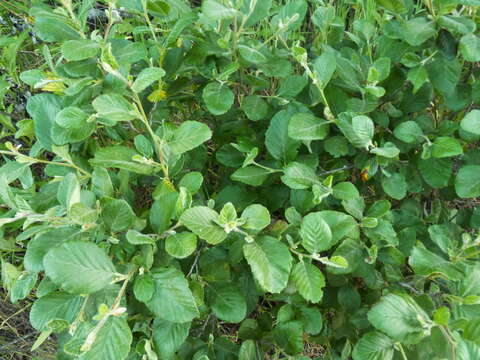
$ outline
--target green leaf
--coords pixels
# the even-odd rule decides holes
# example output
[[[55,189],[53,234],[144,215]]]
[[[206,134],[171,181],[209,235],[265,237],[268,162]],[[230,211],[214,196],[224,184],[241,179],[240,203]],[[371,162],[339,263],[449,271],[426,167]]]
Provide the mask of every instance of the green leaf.
[[[68,143],[72,143],[82,141],[89,137],[92,134],[96,127],[95,122],[88,122],[89,115],[79,108],[75,107],[68,107],[63,109],[56,115],[55,122],[52,127],[51,134],[53,142],[57,145],[64,145]]]
[[[44,7],[34,6],[30,10],[30,16],[33,16],[35,20],[34,25],[34,31],[39,38],[47,42],[61,42],[66,40],[79,39],[80,35],[71,24],[70,19],[60,13],[54,12],[50,9],[45,9]]]
[[[102,328],[98,332],[94,342],[89,351],[83,354],[78,358],[81,360],[122,360],[126,359],[130,351],[130,347],[133,339],[132,334],[125,317],[110,316],[106,321]]]
[[[290,322],[281,323],[276,326],[273,331],[273,337],[278,346],[283,349],[286,353],[290,355],[294,355],[299,353],[303,351],[303,327],[301,322],[297,321],[288,321]]]
[[[325,287],[325,279],[322,273],[318,267],[310,263],[303,261],[301,261],[294,266],[291,274],[293,282],[301,295],[308,301],[315,303],[319,303],[323,296],[322,288]]]
[[[153,174],[155,168],[146,164],[137,162],[132,159],[133,157],[140,156],[135,150],[125,146],[108,146],[110,147],[100,148],[95,152],[95,157],[89,160],[90,164],[94,166],[109,168],[117,168],[141,174],[148,175]]]
[[[313,68],[315,76],[315,78],[318,82],[318,84],[322,89],[325,88],[331,79],[336,69],[336,61],[335,54],[330,51],[322,53],[322,55],[316,58],[313,64]]]
[[[182,259],[187,257],[191,255],[195,250],[197,246],[197,237],[195,234],[188,232],[181,232],[168,236],[165,242],[165,249],[168,254],[176,258]]]
[[[458,196],[462,198],[474,198],[480,196],[480,165],[467,165],[460,168],[460,169],[455,179],[455,189]]]
[[[238,360],[260,360],[264,359],[264,358],[261,353],[257,348],[255,341],[251,340],[245,340],[240,347],[240,348],[238,356]]]
[[[480,110],[471,110],[462,120],[460,124],[461,128],[465,131],[469,132],[476,135],[480,135]]]
[[[195,300],[188,286],[188,282],[185,278],[183,273],[176,269],[172,268],[156,268],[151,273],[155,283],[155,293],[151,300],[146,303],[147,307],[159,318],[165,320],[176,323],[182,323],[189,322],[199,315]]]
[[[327,250],[334,245],[331,229],[327,223],[323,218],[321,212],[314,212],[316,213],[311,213],[304,217],[302,221],[300,231],[299,233],[302,239],[302,245],[309,253],[317,253],[321,251]]]
[[[206,105],[208,110],[214,115],[221,115],[226,113],[230,109],[233,104],[234,100],[234,95],[232,91],[226,86],[220,84],[216,82],[213,82],[206,85],[203,90],[202,97]]]
[[[433,157],[438,158],[450,157],[459,155],[463,154],[463,150],[461,145],[457,139],[449,137],[437,137],[433,143],[432,149],[431,149]]]
[[[23,271],[15,280],[10,290],[10,301],[15,304],[19,300],[25,299],[30,293],[34,287],[37,282],[38,278],[38,273],[33,272]]]
[[[439,25],[449,30],[452,30],[458,33],[462,34],[466,34],[473,33],[476,29],[476,25],[474,21],[466,17],[460,16],[445,15],[439,17],[437,21]]]
[[[139,93],[144,90],[154,82],[159,80],[165,75],[165,71],[161,68],[155,67],[150,67],[142,70],[135,80],[131,88],[133,92]]]
[[[211,296],[210,306],[214,315],[220,319],[229,323],[239,323],[245,318],[246,314],[247,306],[245,298],[241,291],[233,283],[214,283],[208,288]]]
[[[63,179],[60,183],[57,194],[57,199],[68,211],[73,204],[80,202],[80,184],[78,180],[76,175],[72,173],[68,173]]]
[[[45,273],[54,282],[70,293],[83,294],[87,294],[96,292],[102,289],[113,281],[116,276],[116,271],[114,266],[109,258],[101,248],[94,244],[85,242],[72,241],[63,244],[50,250],[44,258]]]
[[[103,206],[101,216],[107,228],[114,232],[120,232],[125,231],[131,227],[132,227],[135,221],[135,215],[129,204],[125,200],[121,199],[114,199],[104,198],[103,201]]]
[[[71,323],[75,320],[85,299],[78,295],[56,292],[52,292],[36,300],[33,305],[30,312],[30,322],[35,329],[39,331],[44,331],[48,329],[48,323],[53,320],[61,319]]]
[[[407,192],[407,184],[404,175],[399,173],[394,173],[388,177],[386,176],[382,177],[382,182],[381,182],[383,190],[391,197],[397,200],[401,200],[406,196]]]
[[[81,231],[72,227],[67,226],[63,226],[42,233],[36,236],[27,243],[27,250],[24,259],[24,265],[26,270],[35,272],[44,271],[43,263],[43,259],[46,253],[51,249],[67,241],[80,239]]]
[[[187,338],[190,330],[191,324],[190,322],[180,323],[175,323],[157,318],[153,322],[153,337],[157,354],[159,355],[161,359],[165,358],[165,359],[173,357],[174,355],[180,348]]]
[[[150,274],[144,274],[136,277],[133,290],[136,299],[145,303],[150,300],[153,296],[155,292],[155,284]]]
[[[392,360],[394,355],[394,342],[388,337],[379,332],[369,332],[362,336],[355,346],[352,354],[353,360]]]
[[[352,128],[356,135],[361,141],[364,146],[368,146],[371,142],[374,135],[374,123],[369,117],[362,115],[358,116],[352,117]]]
[[[442,274],[452,280],[460,280],[464,278],[465,274],[459,266],[446,260],[440,256],[426,249],[422,245],[418,245],[413,248],[410,257],[408,261],[409,265],[413,268],[416,274],[428,276],[434,273]]]
[[[260,64],[264,63],[268,61],[268,58],[260,51],[255,48],[240,44],[238,47],[239,52],[242,58],[249,62],[253,64]]]
[[[272,0],[255,1],[253,0],[245,0],[240,2],[240,9],[244,15],[245,26],[247,27],[251,26],[255,24],[259,21],[265,18],[269,15],[272,4]]]
[[[129,229],[126,234],[126,238],[129,243],[133,245],[151,245],[155,243],[155,240],[151,237],[140,232],[132,229]]]
[[[465,60],[472,62],[476,62],[480,61],[480,38],[473,34],[465,35],[461,38],[459,48],[461,53]]]
[[[382,147],[378,147],[372,148],[369,152],[385,158],[394,158],[398,156],[400,152],[400,151],[394,144],[390,142],[386,142]]]
[[[407,343],[416,343],[424,337],[429,335],[432,324],[428,315],[412,298],[407,295],[388,294],[382,297],[378,303],[368,312],[368,319],[374,327],[383,332],[395,340]]]
[[[177,154],[182,154],[195,148],[199,146],[210,139],[212,135],[212,133],[208,126],[202,123],[195,121],[184,121],[174,132],[173,137],[168,143],[168,145],[173,152]]]
[[[343,200],[348,200],[356,198],[358,198],[360,195],[356,187],[350,182],[342,182],[333,186],[332,191],[333,189],[333,196],[338,199]]]
[[[227,237],[227,233],[221,227],[216,224],[218,220],[219,216],[215,211],[205,206],[196,206],[184,211],[179,220],[181,224],[182,224],[195,234],[208,243],[214,245],[222,242]]]
[[[64,58],[69,61],[78,61],[83,60],[94,57],[100,52],[100,44],[94,41],[86,39],[80,40],[74,40],[66,41],[62,46],[61,50]]]
[[[29,114],[33,119],[35,134],[40,144],[49,151],[53,144],[51,133],[51,129],[55,122],[55,118],[62,108],[61,98],[59,96],[51,94],[39,94],[29,98],[27,102],[27,110]]]
[[[97,112],[100,117],[114,122],[129,121],[136,119],[139,115],[134,105],[133,105],[122,96],[119,94],[113,93],[101,95],[94,99],[92,104],[94,108]]]
[[[428,81],[428,73],[425,67],[424,66],[420,66],[415,68],[410,69],[407,75],[407,79],[413,84],[413,92],[414,94],[418,92],[423,85]]]
[[[430,21],[425,17],[415,17],[403,23],[402,30],[403,28],[402,36],[404,41],[413,46],[418,46],[422,44],[434,35],[435,35],[436,31],[434,23]]]
[[[206,16],[212,20],[225,20],[230,19],[238,15],[238,11],[235,9],[227,7],[223,5],[219,2],[215,0],[205,0],[202,4],[202,13]]]
[[[406,121],[399,124],[394,130],[394,134],[396,138],[404,142],[409,143],[419,143],[423,135],[423,132],[419,125],[414,121]]]
[[[307,10],[307,4],[305,0],[294,0],[281,7],[277,15],[273,17],[270,23],[276,29],[273,31],[282,31],[287,32],[292,31],[300,27],[305,17]],[[284,27],[280,27],[282,23]],[[290,24],[287,27],[286,24]]]
[[[185,187],[192,194],[194,194],[198,192],[202,185],[204,179],[202,174],[199,172],[189,172],[183,176],[178,185],[178,187]]]
[[[292,189],[308,189],[320,181],[314,170],[310,167],[302,163],[297,162],[293,162],[288,164],[284,171],[284,174],[281,178],[282,182]]]
[[[249,166],[237,169],[231,176],[231,180],[237,181],[253,186],[258,186],[262,185],[267,178],[270,173],[268,170],[255,166]]]
[[[253,204],[245,208],[241,215],[241,219],[246,221],[242,226],[243,228],[253,230],[261,230],[270,225],[271,220],[270,215],[268,209],[261,205],[257,204]]]
[[[269,107],[268,103],[259,96],[255,95],[249,95],[243,99],[242,103],[241,108],[245,113],[248,119],[252,121],[258,121],[263,119],[267,116],[269,111]]]
[[[292,265],[292,258],[288,247],[273,237],[267,236],[259,237],[254,243],[248,243],[243,246],[243,251],[245,258],[250,266],[254,277],[265,291],[273,293],[279,293],[286,287]]]
[[[453,164],[451,160],[447,158],[433,158],[426,160],[419,160],[418,167],[423,178],[427,184],[435,188],[442,188],[447,186],[449,182],[450,178],[452,174]]]
[[[276,159],[285,162],[289,160],[293,160],[296,156],[300,142],[292,139],[288,136],[288,129],[290,118],[294,114],[293,110],[282,110],[275,114],[273,118],[271,119],[270,124],[265,134],[265,144],[269,153]]]
[[[339,241],[346,237],[352,238],[353,239],[358,238],[358,225],[354,218],[351,216],[341,212],[328,210],[323,211],[318,212],[326,223],[327,223],[331,230],[333,244],[335,244]]]
[[[318,118],[308,113],[300,113],[293,115],[290,119],[288,127],[288,134],[292,139],[304,141],[320,140],[324,139],[327,135],[329,130],[329,124],[326,120]]]

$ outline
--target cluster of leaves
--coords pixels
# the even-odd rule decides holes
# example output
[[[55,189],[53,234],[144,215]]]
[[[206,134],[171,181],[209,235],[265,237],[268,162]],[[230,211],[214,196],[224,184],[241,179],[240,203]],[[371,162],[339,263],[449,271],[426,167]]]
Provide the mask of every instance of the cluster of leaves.
[[[42,65],[22,72],[18,78],[33,92],[27,103],[29,118],[14,125],[15,143],[5,141],[0,150],[4,163],[0,168],[0,225],[3,283],[14,303],[34,291],[37,298],[30,312],[31,325],[40,332],[36,346],[53,333],[59,341],[58,359],[102,360],[320,358],[347,360],[436,359],[471,360],[480,359],[480,236],[480,209],[475,198],[480,196],[480,71],[479,0],[308,0],[203,0],[200,5],[181,0],[60,0],[56,3],[37,0],[29,8]],[[305,352],[304,348],[322,349],[317,355]]]

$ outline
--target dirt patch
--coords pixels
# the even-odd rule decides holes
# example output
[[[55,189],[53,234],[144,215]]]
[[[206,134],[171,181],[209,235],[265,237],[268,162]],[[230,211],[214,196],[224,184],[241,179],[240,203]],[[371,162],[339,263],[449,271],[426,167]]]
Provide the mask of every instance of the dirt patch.
[[[29,351],[40,333],[32,328],[29,321],[29,313],[32,302],[31,300],[20,301],[15,304],[11,304],[7,295],[1,288],[0,291],[0,360],[24,360],[37,358],[42,360],[55,359],[56,347],[55,342],[51,339],[47,339],[40,348],[33,352]]]

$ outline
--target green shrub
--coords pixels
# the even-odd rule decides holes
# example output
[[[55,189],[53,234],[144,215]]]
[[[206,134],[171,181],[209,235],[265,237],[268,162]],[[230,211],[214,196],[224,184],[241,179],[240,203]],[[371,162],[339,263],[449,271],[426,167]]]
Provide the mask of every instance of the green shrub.
[[[59,359],[103,360],[320,358],[349,360],[433,359],[480,359],[480,267],[479,260],[480,194],[480,71],[479,0],[336,0],[206,0],[195,6],[183,0],[122,0],[101,2],[61,0],[55,9],[45,1],[35,1],[29,9],[42,65],[22,72],[19,77],[31,90],[26,108],[31,119],[15,125],[29,128],[1,146],[4,163],[0,169],[0,224],[3,284],[14,302],[36,292],[29,320],[40,334],[36,346],[53,332],[59,343]]]

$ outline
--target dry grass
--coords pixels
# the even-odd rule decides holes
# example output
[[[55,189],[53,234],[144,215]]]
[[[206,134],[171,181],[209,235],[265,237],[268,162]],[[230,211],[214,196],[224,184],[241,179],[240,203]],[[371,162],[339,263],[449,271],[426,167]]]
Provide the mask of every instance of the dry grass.
[[[29,312],[31,305],[31,301],[27,300],[18,302],[17,304],[11,304],[8,297],[0,287],[0,360],[17,360],[40,359],[44,360],[55,359],[56,346],[53,339],[47,339],[41,347],[32,353],[30,350],[39,334],[36,330],[31,327],[29,320]]]

